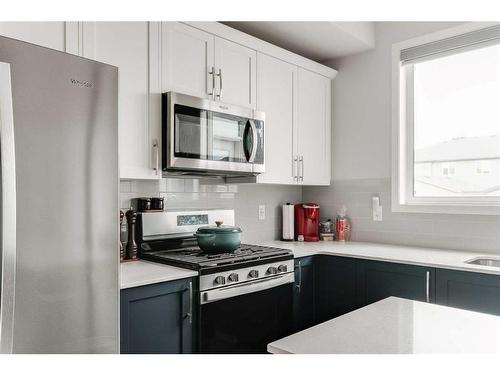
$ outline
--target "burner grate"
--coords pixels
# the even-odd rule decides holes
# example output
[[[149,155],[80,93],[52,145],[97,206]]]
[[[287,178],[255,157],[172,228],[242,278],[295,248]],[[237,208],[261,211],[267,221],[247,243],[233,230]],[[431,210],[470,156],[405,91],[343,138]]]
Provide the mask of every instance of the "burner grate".
[[[286,256],[292,254],[289,250],[267,247],[247,245],[242,245],[239,249],[229,253],[221,253],[207,254],[202,252],[200,248],[196,247],[192,247],[179,249],[163,250],[158,251],[148,254],[148,258],[157,259],[166,263],[170,263],[195,269],[221,267],[233,264],[241,264],[247,262],[270,258],[278,256]]]

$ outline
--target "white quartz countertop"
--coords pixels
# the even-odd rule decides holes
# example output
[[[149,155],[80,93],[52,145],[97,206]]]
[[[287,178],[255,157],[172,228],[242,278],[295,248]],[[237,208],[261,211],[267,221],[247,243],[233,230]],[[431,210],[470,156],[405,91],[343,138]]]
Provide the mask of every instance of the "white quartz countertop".
[[[394,297],[390,297],[375,303],[268,344],[268,352],[275,354],[405,354],[430,353],[500,353],[500,317],[496,316]]]
[[[198,276],[198,272],[177,267],[140,260],[137,261],[121,263],[120,271],[120,289],[125,289],[145,285]]]
[[[447,250],[432,248],[393,245],[363,242],[341,242],[333,241],[303,242],[269,241],[258,245],[275,247],[292,250],[295,258],[319,254],[344,256],[382,261],[434,267],[493,274],[500,275],[500,267],[491,267],[464,263],[465,261],[479,257],[485,256],[491,258],[500,259],[500,255],[494,255],[486,253]]]
[[[500,259],[500,255],[494,255],[486,253],[448,250],[430,248],[406,246],[361,242],[338,242],[334,241],[304,242],[271,241],[257,244],[264,246],[268,246],[292,250],[295,258],[314,255],[333,255],[375,260],[416,265],[500,275],[500,267],[491,267],[464,263],[468,260],[483,256]],[[134,262],[121,263],[121,289],[190,277],[199,276],[196,271],[141,260]]]

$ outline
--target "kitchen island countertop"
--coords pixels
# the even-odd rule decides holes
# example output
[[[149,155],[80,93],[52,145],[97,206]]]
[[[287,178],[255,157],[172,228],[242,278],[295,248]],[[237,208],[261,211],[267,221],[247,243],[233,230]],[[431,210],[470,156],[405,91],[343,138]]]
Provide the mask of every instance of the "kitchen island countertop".
[[[500,353],[500,317],[491,315],[394,297],[390,297],[268,344],[268,352],[275,354],[406,354],[429,353]]]

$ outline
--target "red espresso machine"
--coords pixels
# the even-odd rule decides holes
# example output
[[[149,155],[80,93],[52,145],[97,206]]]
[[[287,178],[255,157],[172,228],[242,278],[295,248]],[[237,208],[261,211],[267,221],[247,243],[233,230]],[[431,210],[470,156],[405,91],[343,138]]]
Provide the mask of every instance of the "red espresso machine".
[[[320,206],[315,203],[301,203],[294,206],[295,222],[295,240],[299,240],[299,237],[303,238],[303,241],[312,242],[319,241],[319,230],[320,210]]]

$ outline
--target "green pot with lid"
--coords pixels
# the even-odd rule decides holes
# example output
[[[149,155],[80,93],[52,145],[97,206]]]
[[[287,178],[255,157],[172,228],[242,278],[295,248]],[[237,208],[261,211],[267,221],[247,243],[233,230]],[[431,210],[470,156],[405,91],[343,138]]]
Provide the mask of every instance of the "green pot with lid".
[[[216,221],[216,226],[208,226],[200,227],[194,235],[196,238],[199,246],[205,253],[215,253],[232,252],[239,248],[241,243],[240,238],[242,231],[239,227],[224,225],[222,221]]]

